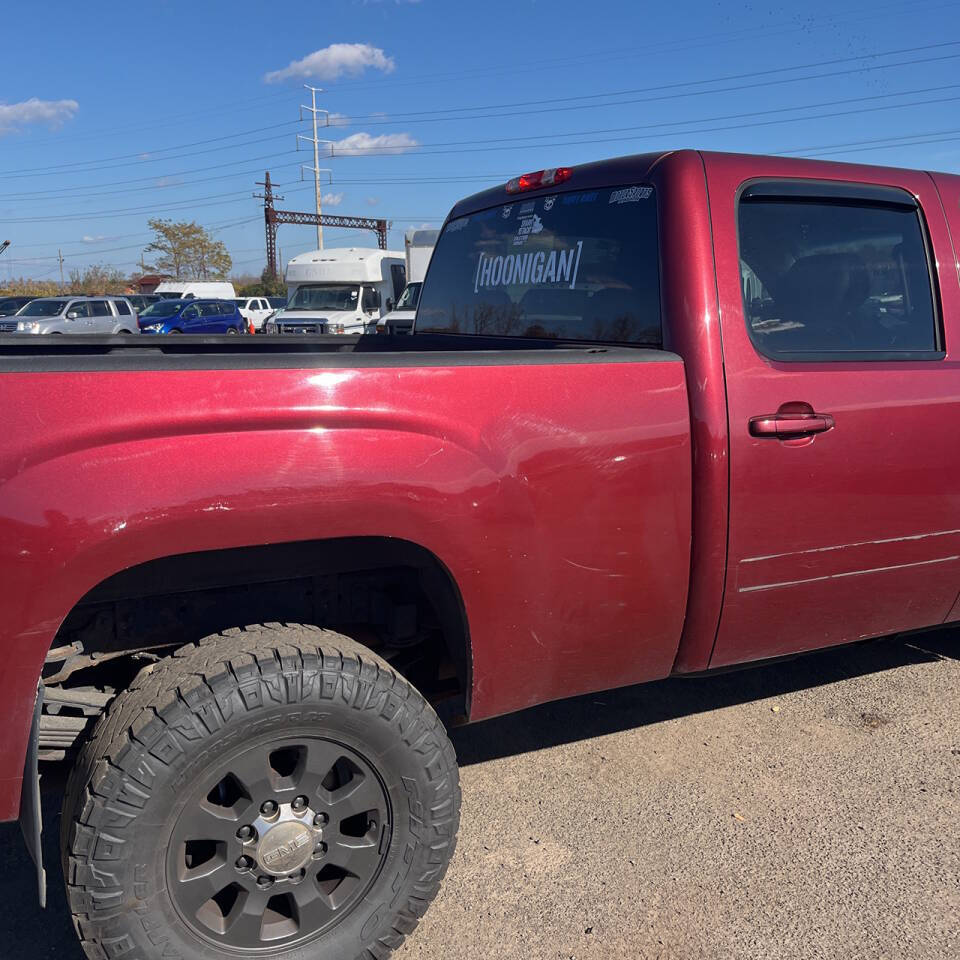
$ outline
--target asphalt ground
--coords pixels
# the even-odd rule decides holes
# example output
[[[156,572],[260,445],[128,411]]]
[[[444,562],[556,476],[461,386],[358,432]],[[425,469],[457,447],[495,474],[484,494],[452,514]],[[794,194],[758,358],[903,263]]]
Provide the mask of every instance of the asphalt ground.
[[[960,951],[960,631],[952,630],[861,644],[754,669],[705,678],[672,680],[568,700],[453,732],[462,769],[463,813],[459,844],[443,890],[417,931],[396,955],[404,960],[535,960],[539,958],[632,958],[636,960],[874,958],[893,960],[958,960]],[[66,909],[57,849],[62,773],[53,769],[44,777],[45,851],[49,880],[49,907],[37,908],[33,870],[15,825],[0,825],[1,896],[0,955],[5,960],[83,960]]]

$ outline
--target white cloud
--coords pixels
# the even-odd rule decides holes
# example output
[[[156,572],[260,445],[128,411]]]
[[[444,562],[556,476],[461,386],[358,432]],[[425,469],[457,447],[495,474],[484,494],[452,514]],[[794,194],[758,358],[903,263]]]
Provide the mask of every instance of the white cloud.
[[[344,75],[357,75],[369,68],[388,73],[394,70],[396,62],[381,49],[368,44],[358,43],[337,43],[315,51],[301,59],[292,61],[285,68],[267,73],[264,77],[265,82],[273,83],[292,78],[315,78],[323,80],[334,80]]]
[[[351,119],[349,116],[335,112],[330,112],[327,116],[327,126],[347,126],[351,125]]]
[[[22,127],[33,124],[42,124],[53,130],[65,122],[72,119],[79,107],[78,102],[72,99],[54,100],[42,100],[35,97],[21,102],[10,104],[0,102],[0,135],[10,134],[19,131]]]
[[[90,235],[84,235],[82,238],[82,242],[86,244],[91,244],[101,242],[108,239],[105,235],[98,235],[94,236]]]
[[[377,206],[380,202],[380,198],[375,196],[369,196],[366,199],[366,203],[370,206]]]
[[[414,148],[419,145],[417,140],[407,133],[384,134],[375,136],[365,132],[358,132],[332,144],[331,151],[332,155],[361,155],[368,152],[398,154]]]
[[[322,205],[325,207],[335,207],[340,205],[343,199],[343,193],[334,193],[330,192],[322,195]]]

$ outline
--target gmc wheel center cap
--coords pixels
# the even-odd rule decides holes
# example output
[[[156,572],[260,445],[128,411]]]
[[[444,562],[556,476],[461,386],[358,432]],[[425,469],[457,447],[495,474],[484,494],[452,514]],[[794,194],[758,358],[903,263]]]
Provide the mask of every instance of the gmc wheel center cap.
[[[262,837],[256,849],[256,859],[263,870],[271,874],[280,875],[292,873],[302,868],[312,857],[315,841],[314,832],[303,822],[286,821],[277,824],[269,829]]]

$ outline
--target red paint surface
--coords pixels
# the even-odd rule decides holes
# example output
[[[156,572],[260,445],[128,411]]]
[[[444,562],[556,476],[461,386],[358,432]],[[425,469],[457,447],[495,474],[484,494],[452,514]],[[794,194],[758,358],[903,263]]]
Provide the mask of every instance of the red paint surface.
[[[660,362],[310,370],[3,374],[0,381],[6,424],[0,448],[0,579],[2,594],[0,681],[6,707],[0,753],[0,776],[19,777],[40,666],[62,620],[85,592],[119,570],[159,557],[193,551],[330,537],[387,536],[410,540],[433,552],[451,572],[461,592],[470,628],[473,660],[472,716],[480,718],[567,694],[664,676],[670,671],[682,625],[689,563],[690,447],[683,365],[676,359]],[[17,814],[8,802],[0,818]]]

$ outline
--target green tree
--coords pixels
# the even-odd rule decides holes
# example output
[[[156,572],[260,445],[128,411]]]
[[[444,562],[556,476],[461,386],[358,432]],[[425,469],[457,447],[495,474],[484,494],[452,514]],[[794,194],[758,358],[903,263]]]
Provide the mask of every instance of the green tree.
[[[143,252],[157,254],[156,269],[160,272],[172,275],[176,279],[225,279],[232,266],[232,261],[224,244],[214,238],[201,226],[194,221],[186,222],[177,222],[161,219],[150,219],[147,224],[156,236]]]

